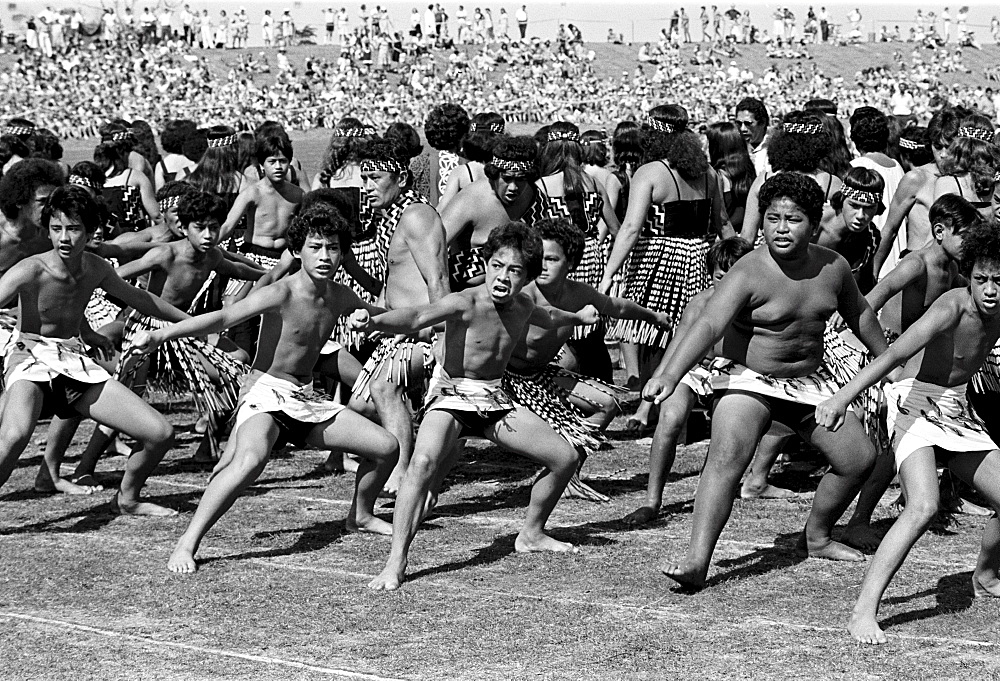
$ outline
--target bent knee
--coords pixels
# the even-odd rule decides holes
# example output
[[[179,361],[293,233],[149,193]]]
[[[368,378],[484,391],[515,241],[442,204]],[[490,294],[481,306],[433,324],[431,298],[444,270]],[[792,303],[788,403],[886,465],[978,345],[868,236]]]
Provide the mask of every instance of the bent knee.
[[[173,446],[175,437],[174,428],[171,424],[161,417],[158,423],[149,429],[145,435],[144,439],[147,445],[159,448],[168,449]]]
[[[940,505],[939,499],[935,498],[923,498],[919,499],[907,499],[903,514],[922,525],[929,525],[936,516],[939,511]]]

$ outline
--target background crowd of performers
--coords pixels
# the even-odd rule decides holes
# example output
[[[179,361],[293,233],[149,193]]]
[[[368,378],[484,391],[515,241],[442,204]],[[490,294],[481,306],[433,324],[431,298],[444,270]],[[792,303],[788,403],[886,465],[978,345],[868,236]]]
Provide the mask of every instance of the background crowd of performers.
[[[9,119],[0,133],[10,151],[0,179],[0,298],[4,305],[5,386],[0,431],[0,483],[6,482],[40,418],[51,418],[36,490],[80,494],[101,492],[100,456],[113,447],[130,456],[115,501],[122,513],[161,516],[176,512],[140,496],[143,485],[174,441],[172,425],[143,399],[146,390],[194,398],[203,439],[195,458],[216,465],[195,515],[167,564],[172,572],[194,573],[199,542],[283,446],[329,449],[328,468],[357,470],[347,530],[393,536],[390,557],[371,588],[396,590],[404,580],[410,544],[468,437],[485,438],[538,464],[517,551],[576,551],[545,533],[546,520],[562,496],[607,501],[584,481],[584,465],[631,391],[645,397],[627,423],[637,437],[653,426],[647,499],[622,522],[637,527],[655,520],[681,433],[696,402],[712,407],[711,442],[696,497],[688,555],[665,564],[664,573],[686,589],[701,589],[734,499],[793,495],[768,483],[768,471],[796,434],[828,461],[798,548],[812,557],[859,562],[875,550],[849,629],[862,642],[886,641],[875,620],[881,593],[940,505],[935,451],[959,481],[944,502],[967,512],[1000,508],[1000,453],[976,409],[988,408],[1000,388],[1000,151],[991,117],[961,106],[943,106],[925,122],[898,123],[875,106],[857,106],[844,129],[830,100],[813,99],[774,119],[763,101],[748,97],[697,133],[683,105],[662,104],[606,133],[556,119],[529,136],[509,136],[503,115],[438,104],[421,122],[427,146],[412,124],[396,121],[381,130],[355,117],[338,120],[319,168],[303,168],[281,123],[264,122],[250,133],[178,119],[165,122],[157,137],[146,123],[117,120],[102,125],[92,161],[59,163],[58,137],[25,118]],[[1000,522],[989,518],[972,586],[976,595],[1000,595]],[[871,528],[872,513],[898,471],[905,498],[902,514],[884,539]],[[62,458],[82,418],[98,422],[74,472],[63,476]],[[391,523],[375,514],[379,494],[397,496]],[[856,498],[857,508],[838,541],[832,528]],[[616,386],[609,346],[618,348],[624,370]]]

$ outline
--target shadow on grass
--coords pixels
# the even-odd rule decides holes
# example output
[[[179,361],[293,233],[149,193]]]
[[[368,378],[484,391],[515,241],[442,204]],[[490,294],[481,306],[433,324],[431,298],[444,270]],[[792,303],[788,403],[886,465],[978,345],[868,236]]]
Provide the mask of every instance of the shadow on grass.
[[[343,519],[318,522],[304,529],[297,527],[255,533],[252,538],[256,541],[263,541],[283,535],[295,533],[299,535],[293,544],[287,547],[208,557],[197,561],[202,565],[214,562],[240,561],[264,558],[275,558],[319,551],[328,547],[349,533],[345,530]]]
[[[885,619],[878,624],[884,629],[900,625],[932,618],[937,616],[962,612],[970,608],[974,600],[971,583],[972,571],[967,571],[944,576],[940,578],[935,589],[929,589],[904,596],[900,596],[884,599],[885,604],[899,604],[931,595],[936,595],[936,602],[934,607],[898,614]]]
[[[116,518],[120,517],[115,501],[115,492],[100,504],[55,517],[48,517],[42,520],[17,527],[0,529],[0,535],[40,534],[45,532],[62,533],[85,533],[100,530]],[[200,497],[201,491],[151,497],[147,496],[143,499],[177,510],[182,513],[194,511],[196,498]],[[61,525],[76,520],[68,527]],[[108,492],[100,492],[96,499]],[[42,496],[32,491],[33,496]],[[75,497],[80,499],[89,497]]]
[[[736,558],[720,560],[716,563],[719,567],[730,568],[725,572],[717,573],[707,581],[706,587],[714,586],[728,581],[753,578],[765,575],[775,571],[789,568],[802,562],[808,557],[796,547],[801,535],[801,531],[779,535],[775,538],[773,546],[757,549]]]

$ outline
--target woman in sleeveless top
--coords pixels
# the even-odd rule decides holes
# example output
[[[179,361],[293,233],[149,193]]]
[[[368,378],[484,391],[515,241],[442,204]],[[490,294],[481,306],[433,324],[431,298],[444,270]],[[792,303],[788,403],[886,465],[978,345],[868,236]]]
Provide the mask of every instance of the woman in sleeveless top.
[[[714,238],[731,236],[733,231],[725,214],[720,178],[708,163],[698,137],[687,129],[687,112],[681,106],[667,105],[652,110],[644,129],[644,144],[650,161],[638,169],[633,179],[627,211],[599,288],[604,294],[611,289],[614,276],[622,269],[624,273],[621,295],[639,304],[667,315],[676,323],[692,297],[708,286],[707,253]],[[619,320],[611,332],[621,340],[652,348],[666,348],[671,332],[637,320]]]
[[[745,142],[735,124],[726,122],[708,124],[706,132],[710,162],[722,179],[726,210],[734,230],[739,232],[743,224],[748,194],[756,176],[756,172]]]
[[[964,118],[960,124],[958,134],[950,144],[948,157],[942,168],[943,174],[936,180],[934,193],[935,199],[946,194],[956,194],[966,199],[987,219],[992,219],[991,201],[1000,171],[1000,154],[995,143],[995,130],[989,118],[978,113]]]
[[[166,122],[160,137],[160,142],[164,152],[155,167],[154,176],[154,183],[157,190],[167,183],[175,180],[180,172],[190,172],[196,165],[183,154],[185,141],[193,135],[197,134],[197,128],[195,122],[188,120],[172,120]]]
[[[131,131],[122,126],[109,125],[102,128],[102,142],[94,149],[94,162],[105,172],[106,178],[102,192],[103,196],[120,232],[140,231],[148,227],[151,221],[159,221],[161,216],[151,181],[146,176],[130,167],[128,163],[129,154],[134,143]]]
[[[639,125],[632,121],[623,121],[617,125],[612,140],[612,147],[614,168],[613,172],[620,184],[617,201],[615,203],[615,213],[621,223],[624,219],[628,204],[631,179],[637,168],[642,165],[642,152],[641,129]]]
[[[618,216],[618,205],[621,194],[622,183],[620,179],[609,167],[609,160],[607,140],[604,131],[590,130],[581,134],[583,170],[604,187],[612,211]]]
[[[826,202],[842,187],[840,179],[820,169],[821,162],[830,152],[832,141],[820,113],[793,111],[786,115],[782,124],[772,131],[767,150],[769,164],[772,170],[758,175],[750,189],[746,204],[746,210],[740,235],[750,243],[759,244],[759,229],[762,219],[757,197],[760,188],[767,179],[777,173],[791,171],[812,177],[824,191]]]
[[[492,150],[496,137],[504,132],[505,124],[504,118],[495,112],[475,114],[470,123],[469,131],[462,139],[460,156],[463,161],[449,177],[446,186],[439,199],[437,208],[439,212],[443,211],[448,202],[462,189],[476,181],[485,177],[484,165],[492,158]]]

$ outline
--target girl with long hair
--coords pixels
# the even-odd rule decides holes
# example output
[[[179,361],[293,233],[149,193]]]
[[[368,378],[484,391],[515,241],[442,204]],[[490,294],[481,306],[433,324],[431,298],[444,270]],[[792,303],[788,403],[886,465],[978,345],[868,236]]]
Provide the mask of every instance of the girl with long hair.
[[[129,158],[135,143],[132,130],[124,126],[112,123],[101,127],[101,141],[94,149],[94,162],[104,171],[106,179],[101,192],[120,232],[140,231],[149,226],[150,221],[159,221],[161,217],[152,183],[144,173],[135,170],[129,164]]]
[[[750,188],[757,175],[745,141],[735,124],[727,121],[708,125],[706,132],[710,164],[719,174],[723,183],[724,198],[729,219],[735,230],[741,229],[746,208],[746,204]]]

